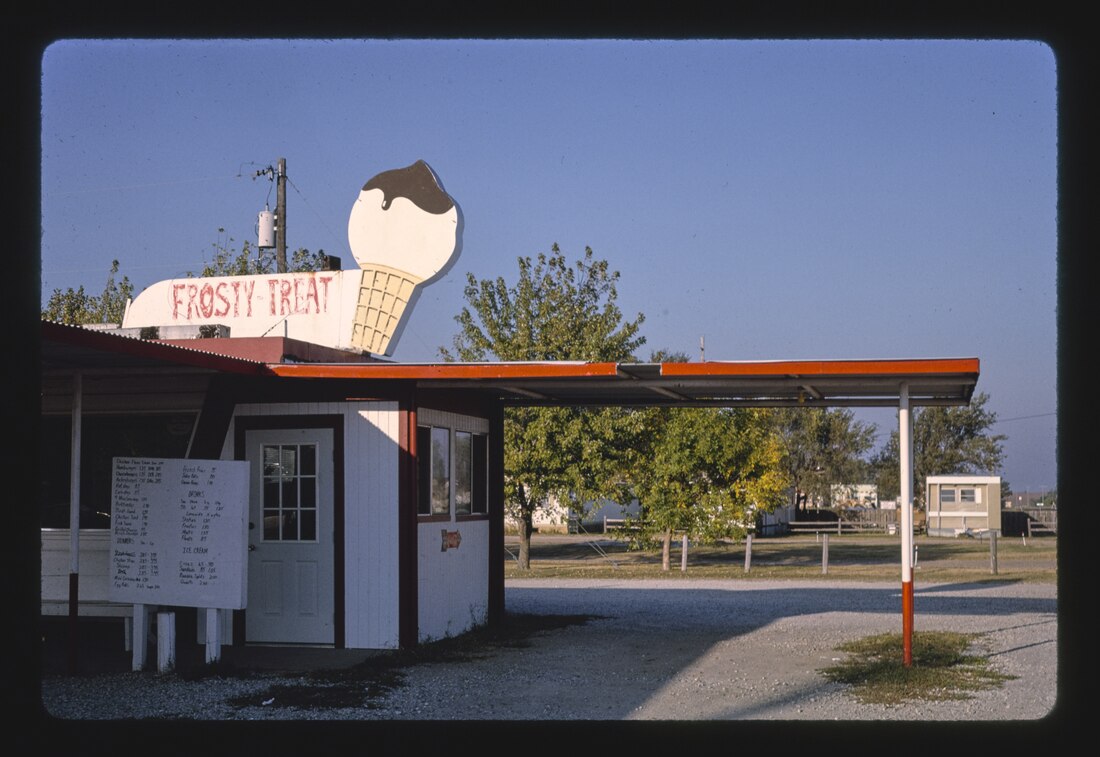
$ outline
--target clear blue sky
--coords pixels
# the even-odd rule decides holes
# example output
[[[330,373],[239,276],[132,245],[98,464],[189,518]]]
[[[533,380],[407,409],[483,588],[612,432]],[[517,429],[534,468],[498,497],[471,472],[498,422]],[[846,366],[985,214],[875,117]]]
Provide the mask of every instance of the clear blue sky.
[[[274,186],[255,172],[285,157],[288,177],[288,248],[324,249],[355,268],[346,235],[348,213],[366,179],[424,158],[463,211],[463,254],[445,278],[424,289],[393,358],[405,361],[433,360],[455,332],[466,274],[515,280],[516,258],[547,251],[555,241],[572,258],[589,246],[621,273],[619,302],[627,316],[644,312],[645,348],[681,351],[717,360],[978,356],[981,361],[980,389],[999,418],[994,431],[1008,435],[1004,475],[1016,491],[1056,485],[1057,64],[1053,51],[1038,41],[459,40],[268,41],[72,40],[52,44],[42,55],[42,295],[81,284],[98,293],[114,258],[137,288],[200,269],[218,242],[255,240],[256,215],[275,200]],[[880,442],[897,425],[892,410],[859,413],[880,427]]]

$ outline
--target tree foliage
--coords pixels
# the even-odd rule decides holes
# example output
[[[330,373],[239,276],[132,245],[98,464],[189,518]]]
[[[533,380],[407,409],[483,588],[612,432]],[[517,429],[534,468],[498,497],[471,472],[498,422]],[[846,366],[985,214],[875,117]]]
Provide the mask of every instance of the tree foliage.
[[[642,419],[635,449],[635,463],[629,475],[641,508],[638,523],[643,537],[656,537],[662,544],[662,568],[669,570],[672,535],[677,532],[704,543],[723,538],[742,538],[758,512],[770,511],[782,501],[787,479],[780,466],[782,449],[766,410],[714,408],[655,408],[638,412]]]
[[[638,332],[645,317],[641,314],[626,322],[617,303],[617,274],[587,246],[582,258],[571,263],[554,243],[549,254],[518,258],[518,279],[510,284],[503,277],[479,280],[469,273],[464,293],[466,304],[455,320],[460,325],[451,349],[441,348],[441,356],[447,361],[542,361],[547,360],[632,361],[635,350],[646,341]],[[529,568],[530,541],[535,510],[553,499],[578,509],[586,502],[614,493],[616,429],[624,413],[617,409],[510,407],[505,415],[505,507],[510,517],[520,524],[520,568]]]
[[[864,457],[872,448],[876,432],[872,425],[855,420],[852,412],[843,408],[789,407],[775,410],[772,415],[776,429],[782,441],[783,463],[791,488],[792,503],[804,510],[810,501],[830,501],[833,486],[859,483],[872,475]]]
[[[117,280],[120,265],[118,260],[113,260],[103,292],[98,296],[86,294],[83,284],[74,290],[70,287],[64,291],[55,288],[41,314],[42,319],[70,325],[103,324],[121,324],[127,304],[133,293],[133,286],[126,275]]]
[[[214,243],[214,254],[197,275],[201,277],[212,277],[268,274],[276,272],[276,251],[272,248],[253,247],[247,239],[243,241],[239,250],[235,250],[230,246],[235,240],[230,236],[225,242],[219,241]],[[299,248],[292,253],[287,263],[288,272],[315,271],[325,269],[327,262],[327,256],[322,249],[312,252],[306,248]],[[223,233],[225,229],[219,228],[219,233]]]
[[[928,476],[961,474],[982,475],[996,475],[1003,462],[1003,442],[1007,436],[989,433],[997,415],[986,408],[988,394],[978,392],[965,407],[923,407],[913,411],[914,503],[923,507],[925,483]],[[874,459],[880,493],[886,496],[899,496],[899,439],[895,430],[884,448]]]
[[[616,454],[625,488],[640,503],[638,516],[630,519],[631,532],[639,542],[657,541],[661,544],[663,569],[669,570],[672,536],[677,533],[705,543],[724,538],[742,538],[758,511],[769,511],[781,502],[786,479],[780,466],[781,448],[767,410],[656,407],[630,411]],[[688,362],[686,354],[658,351],[651,354],[650,362]]]

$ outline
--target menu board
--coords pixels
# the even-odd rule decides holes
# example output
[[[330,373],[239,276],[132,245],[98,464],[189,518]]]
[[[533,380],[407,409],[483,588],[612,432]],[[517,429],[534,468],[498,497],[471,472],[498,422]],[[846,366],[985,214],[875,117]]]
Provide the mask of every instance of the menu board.
[[[108,598],[114,602],[208,608],[244,609],[246,601],[248,480],[249,464],[245,461],[200,460],[118,457],[113,459],[110,567]]]

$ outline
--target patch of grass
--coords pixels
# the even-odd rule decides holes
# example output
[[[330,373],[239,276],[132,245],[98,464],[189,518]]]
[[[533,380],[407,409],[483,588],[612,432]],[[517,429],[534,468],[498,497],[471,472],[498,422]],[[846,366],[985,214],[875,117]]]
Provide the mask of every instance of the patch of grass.
[[[586,623],[596,617],[588,615],[537,615],[508,613],[498,626],[477,628],[467,633],[410,648],[379,654],[350,667],[312,671],[303,677],[302,682],[273,684],[261,692],[231,699],[227,703],[236,708],[260,706],[307,709],[326,709],[356,707],[376,708],[380,699],[403,683],[404,669],[418,664],[460,662],[484,658],[495,649],[522,647],[530,644],[529,638],[538,633]]]
[[[850,642],[837,649],[851,655],[848,659],[821,672],[830,680],[850,686],[855,697],[861,702],[891,705],[913,700],[945,701],[972,698],[971,692],[997,687],[1016,677],[991,670],[987,657],[971,651],[981,635],[947,632],[914,632],[912,640],[912,665],[906,668],[903,661],[903,642],[901,634],[882,634]]]

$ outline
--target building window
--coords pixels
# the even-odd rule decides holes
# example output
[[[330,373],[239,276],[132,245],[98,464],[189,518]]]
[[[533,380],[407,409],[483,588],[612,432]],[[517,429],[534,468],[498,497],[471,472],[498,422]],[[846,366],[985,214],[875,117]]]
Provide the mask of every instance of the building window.
[[[473,434],[463,431],[455,431],[455,467],[454,471],[455,485],[455,515],[467,515],[471,513],[473,494]]]
[[[955,489],[951,488],[941,488],[940,495],[940,500],[941,504],[954,504],[956,500]]]
[[[264,516],[263,540],[268,541],[317,541],[317,447],[313,444],[279,444],[275,445],[264,445],[262,450],[263,468],[263,482],[262,499]]]
[[[417,434],[418,484],[418,514],[425,516],[449,516],[452,511],[458,516],[488,514],[488,443],[486,435],[443,427],[418,426]]]
[[[976,503],[976,490],[973,488],[963,488],[959,490],[961,503]]]
[[[417,432],[418,484],[418,515],[450,515],[451,489],[450,485],[451,477],[450,430],[442,427],[420,426]]]
[[[488,437],[483,434],[473,434],[472,439],[472,490],[471,513],[476,514],[487,514],[488,488]]]

